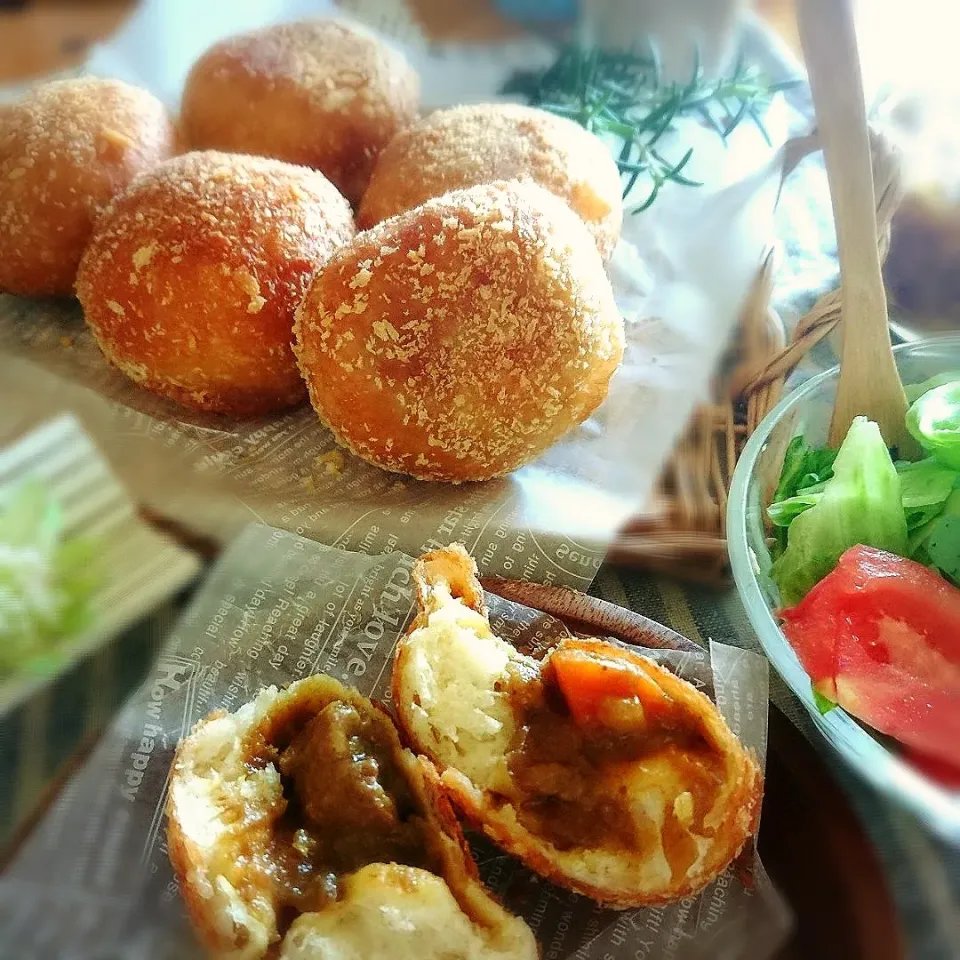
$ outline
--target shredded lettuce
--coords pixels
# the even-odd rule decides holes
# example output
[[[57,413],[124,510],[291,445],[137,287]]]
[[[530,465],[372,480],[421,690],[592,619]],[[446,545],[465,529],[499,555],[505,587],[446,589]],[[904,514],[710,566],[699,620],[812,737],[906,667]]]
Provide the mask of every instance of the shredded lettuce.
[[[854,420],[832,464],[832,475],[825,483],[815,502],[794,517],[788,528],[786,549],[774,563],[771,572],[785,605],[791,606],[799,602],[810,589],[833,569],[842,553],[851,546],[864,544],[905,556],[908,544],[907,527],[902,504],[901,481],[877,425],[862,416]]]
[[[36,482],[27,482],[0,494],[0,676],[28,666],[38,669],[60,641],[75,635],[89,625],[94,617],[93,597],[101,580],[95,562],[96,545],[85,538],[65,538],[63,512],[44,486]]]

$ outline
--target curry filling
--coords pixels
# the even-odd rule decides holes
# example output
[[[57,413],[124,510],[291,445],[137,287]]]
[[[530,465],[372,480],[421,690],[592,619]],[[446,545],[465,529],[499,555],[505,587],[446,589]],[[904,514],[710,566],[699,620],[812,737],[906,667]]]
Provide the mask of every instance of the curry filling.
[[[236,879],[238,888],[270,898],[276,912],[278,931],[281,937],[300,913],[317,911],[340,897],[340,879],[371,863],[398,863],[443,874],[438,843],[423,814],[423,803],[411,784],[410,773],[404,767],[405,756],[391,722],[374,708],[348,695],[321,705],[302,698],[274,713],[248,736],[245,746],[246,766],[251,772],[272,763],[280,773],[283,797],[245,829],[237,858],[224,873]],[[328,678],[315,678],[324,686]]]
[[[692,833],[709,834],[702,822],[713,806],[724,782],[724,756],[710,743],[701,719],[690,707],[671,699],[642,667],[612,648],[609,657],[580,649],[574,642],[560,645],[544,663],[510,667],[510,678],[505,689],[518,720],[518,729],[507,755],[507,766],[516,795],[511,800],[523,825],[561,850],[588,848],[647,851],[660,846],[674,876],[683,875],[697,858],[698,848]],[[663,799],[651,806],[650,797]],[[642,776],[643,790],[635,787]]]

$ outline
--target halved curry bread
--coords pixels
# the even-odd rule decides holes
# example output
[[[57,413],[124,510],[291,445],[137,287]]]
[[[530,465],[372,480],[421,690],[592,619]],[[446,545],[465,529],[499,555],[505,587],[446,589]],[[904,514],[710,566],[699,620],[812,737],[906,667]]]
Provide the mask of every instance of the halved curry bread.
[[[625,645],[594,639],[564,639],[539,662],[523,654],[491,632],[475,565],[462,548],[455,546],[425,555],[414,568],[420,612],[396,652],[393,679],[394,700],[401,728],[411,746],[438,765],[442,784],[455,806],[497,843],[550,881],[617,908],[663,903],[693,894],[724,871],[758,827],[763,778],[753,755],[736,738],[713,703],[692,686]]]
[[[167,807],[169,852],[189,914],[204,945],[214,956],[239,960],[272,957],[286,960],[361,960],[373,956],[433,960],[457,957],[466,960],[534,960],[538,950],[529,928],[498,905],[482,886],[459,827],[431,765],[402,747],[391,718],[368,700],[329,677],[318,674],[281,689],[269,687],[233,714],[218,712],[199,722],[177,749]]]

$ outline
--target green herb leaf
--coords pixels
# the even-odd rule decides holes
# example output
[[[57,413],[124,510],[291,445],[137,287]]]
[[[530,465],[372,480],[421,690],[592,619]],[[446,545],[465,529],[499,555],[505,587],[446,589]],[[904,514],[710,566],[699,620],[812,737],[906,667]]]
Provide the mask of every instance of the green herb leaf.
[[[822,715],[826,715],[838,706],[838,704],[821,694],[816,688],[811,685],[812,692],[815,705],[818,711]]]
[[[876,424],[860,416],[854,420],[833,463],[833,475],[826,483],[816,502],[793,520],[788,530],[786,551],[773,563],[771,574],[779,589],[783,603],[788,606],[798,603],[809,590],[833,569],[842,553],[851,546],[863,544],[903,555],[907,548],[907,530],[901,500],[900,479]]]
[[[648,196],[633,209],[633,214],[649,208],[667,182],[693,187],[701,183],[682,174],[693,152],[689,150],[677,163],[655,149],[662,136],[674,129],[679,117],[695,117],[724,139],[746,118],[750,118],[770,142],[762,123],[762,112],[774,94],[793,86],[795,82],[771,84],[759,70],[739,62],[730,75],[714,81],[704,78],[697,55],[688,82],[663,82],[658,51],[652,42],[646,52],[604,52],[575,45],[564,48],[554,63],[544,71],[517,71],[501,89],[501,93],[521,96],[530,104],[569,118],[598,135],[613,135],[621,141],[616,151],[618,164],[625,179],[624,198],[630,193],[642,175],[649,183]]]
[[[942,464],[960,471],[960,379],[937,386],[921,395],[909,409],[906,420],[907,429],[920,444]]]

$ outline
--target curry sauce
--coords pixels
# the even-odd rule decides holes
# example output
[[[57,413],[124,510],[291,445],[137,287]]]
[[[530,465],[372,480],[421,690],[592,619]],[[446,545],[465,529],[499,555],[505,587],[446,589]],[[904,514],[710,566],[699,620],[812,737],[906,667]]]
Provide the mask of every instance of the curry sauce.
[[[516,716],[518,731],[507,754],[507,767],[517,795],[512,800],[522,825],[560,849],[595,848],[647,851],[661,844],[673,874],[682,875],[698,855],[690,830],[698,830],[723,784],[724,758],[710,746],[696,717],[665,696],[654,712],[635,697],[610,697],[587,723],[573,715],[549,658],[533,672],[513,667],[505,689]],[[663,824],[658,824],[632,795],[629,785],[641,767],[650,777],[650,790],[673,787],[675,795],[666,803]],[[657,781],[663,766],[665,760],[672,772],[669,785]]]
[[[340,879],[370,863],[392,862],[442,873],[439,854],[401,763],[401,748],[388,717],[365,705],[335,698],[316,710],[317,703],[298,703],[288,715],[274,715],[249,735],[245,749],[247,769],[256,770],[272,764],[279,770],[284,797],[263,820],[250,824],[235,862],[224,869],[227,876],[236,876],[249,893],[251,884],[273,903],[281,936],[299,914],[319,910],[340,896]]]

